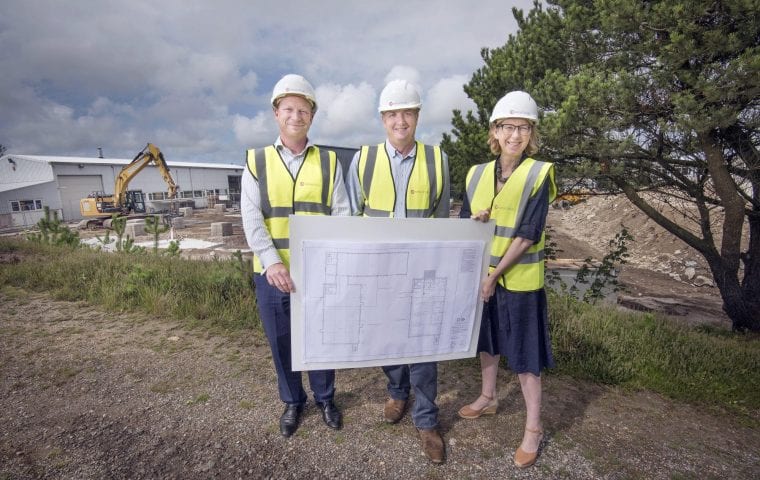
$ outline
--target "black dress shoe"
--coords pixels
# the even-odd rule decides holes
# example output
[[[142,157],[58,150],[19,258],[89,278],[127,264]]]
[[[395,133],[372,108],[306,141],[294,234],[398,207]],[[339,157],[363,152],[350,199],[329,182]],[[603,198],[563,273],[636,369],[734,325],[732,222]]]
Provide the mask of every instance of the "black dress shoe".
[[[284,437],[290,437],[297,430],[304,407],[302,404],[296,405],[287,404],[283,413],[280,419],[280,431]]]
[[[325,424],[332,429],[339,430],[342,426],[342,415],[340,411],[333,402],[332,399],[324,402],[315,402],[322,412],[322,417]]]

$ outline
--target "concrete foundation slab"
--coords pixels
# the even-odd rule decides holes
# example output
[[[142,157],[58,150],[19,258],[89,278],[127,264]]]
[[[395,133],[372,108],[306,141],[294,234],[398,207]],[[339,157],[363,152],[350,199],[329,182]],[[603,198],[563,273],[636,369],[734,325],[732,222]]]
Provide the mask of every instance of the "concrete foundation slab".
[[[232,231],[232,222],[216,222],[211,224],[211,230],[210,235],[213,237],[218,237],[231,236],[233,232]]]

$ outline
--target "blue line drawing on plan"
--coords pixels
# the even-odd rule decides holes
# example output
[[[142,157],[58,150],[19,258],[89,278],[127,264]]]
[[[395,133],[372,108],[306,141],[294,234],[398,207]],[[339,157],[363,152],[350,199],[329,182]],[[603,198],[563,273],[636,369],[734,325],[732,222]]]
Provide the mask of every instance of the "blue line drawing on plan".
[[[367,245],[335,242],[304,242],[304,272],[306,286],[304,293],[304,361],[375,359],[425,356],[450,351],[466,351],[469,346],[480,271],[472,265],[483,247],[471,242],[429,242]]]

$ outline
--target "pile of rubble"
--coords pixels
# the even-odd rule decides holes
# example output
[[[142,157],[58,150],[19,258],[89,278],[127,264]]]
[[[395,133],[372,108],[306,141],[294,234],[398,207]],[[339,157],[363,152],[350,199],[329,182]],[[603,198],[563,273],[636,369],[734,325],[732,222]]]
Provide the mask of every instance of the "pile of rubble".
[[[595,258],[599,259],[614,248],[610,245],[617,234],[625,228],[634,239],[627,244],[629,256],[628,260],[629,264],[636,267],[668,275],[676,281],[698,286],[713,287],[713,281],[707,264],[701,254],[660,226],[636,207],[624,195],[591,196],[585,201],[567,208],[551,208],[548,221],[549,226],[564,235],[586,243]],[[660,203],[657,207],[670,218],[678,218],[681,226],[696,232],[696,225],[683,212],[688,212],[688,205],[680,205],[678,211],[671,205]],[[573,256],[573,252],[564,251],[563,256]]]

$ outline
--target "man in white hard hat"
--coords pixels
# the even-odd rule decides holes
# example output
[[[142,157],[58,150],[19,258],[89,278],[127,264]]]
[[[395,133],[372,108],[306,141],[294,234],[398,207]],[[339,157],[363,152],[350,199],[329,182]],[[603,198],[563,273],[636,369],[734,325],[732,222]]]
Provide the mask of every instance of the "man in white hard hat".
[[[421,106],[419,91],[406,80],[395,80],[387,83],[380,96],[379,113],[387,135],[386,141],[378,145],[364,146],[355,154],[347,174],[347,182],[352,214],[357,215],[402,218],[410,217],[425,218],[449,218],[450,191],[447,155],[437,146],[424,145],[414,139]],[[437,365],[434,361],[407,365],[396,365],[382,367],[388,379],[389,397],[384,406],[384,417],[387,423],[397,423],[403,417],[411,390],[414,390],[414,403],[411,409],[412,420],[420,435],[424,452],[433,463],[443,463],[445,455],[443,439],[438,431],[438,408],[435,402],[437,394]]]
[[[303,387],[301,372],[294,372],[291,367],[290,295],[294,290],[294,284],[289,272],[289,232],[288,215],[350,215],[350,208],[340,166],[334,152],[318,148],[310,142],[307,135],[317,109],[316,93],[310,83],[300,75],[290,74],[281,78],[275,86],[271,100],[274,116],[279,128],[279,135],[273,144],[260,149],[248,149],[241,190],[241,214],[247,241],[254,255],[254,284],[260,317],[270,345],[278,382],[279,395],[286,408],[280,418],[280,429],[283,436],[289,437],[297,430],[308,397]],[[342,414],[333,402],[335,391],[335,370],[308,371],[310,387],[325,424],[332,429],[340,429],[342,425]],[[323,196],[323,191],[333,193]]]

